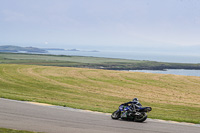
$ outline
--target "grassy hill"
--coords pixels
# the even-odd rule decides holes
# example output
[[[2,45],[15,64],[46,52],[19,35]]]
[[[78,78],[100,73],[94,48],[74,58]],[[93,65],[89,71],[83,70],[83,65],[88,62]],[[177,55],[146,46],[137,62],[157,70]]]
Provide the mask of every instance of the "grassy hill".
[[[29,54],[9,53],[0,53],[0,64],[24,64],[35,65],[50,66],[71,67],[92,68],[98,69],[117,70],[128,70],[143,69],[154,70],[175,69],[200,69],[200,64],[180,63],[169,63],[165,62],[147,61],[134,60],[122,59],[105,58],[91,57],[77,56],[57,55],[37,54]]]
[[[0,64],[0,97],[12,99],[32,101],[46,103],[63,106],[105,112],[112,112],[117,109],[120,104],[128,101],[135,97],[139,98],[143,106],[153,106],[153,111],[148,115],[152,118],[198,123],[200,123],[200,77],[190,76],[167,75],[163,74],[155,74],[135,72],[131,72],[107,70],[103,70],[83,68],[64,67],[46,66],[28,65],[6,64]]]

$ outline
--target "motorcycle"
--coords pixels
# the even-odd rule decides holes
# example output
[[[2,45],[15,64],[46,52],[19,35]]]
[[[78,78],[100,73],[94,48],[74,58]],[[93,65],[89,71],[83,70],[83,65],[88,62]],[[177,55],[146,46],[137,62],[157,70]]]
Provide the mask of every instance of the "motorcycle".
[[[144,122],[147,118],[147,113],[151,111],[153,109],[150,107],[143,107],[135,105],[131,105],[129,106],[119,106],[119,109],[113,112],[111,116],[112,119],[117,119],[121,118],[123,120],[129,120],[137,122]]]

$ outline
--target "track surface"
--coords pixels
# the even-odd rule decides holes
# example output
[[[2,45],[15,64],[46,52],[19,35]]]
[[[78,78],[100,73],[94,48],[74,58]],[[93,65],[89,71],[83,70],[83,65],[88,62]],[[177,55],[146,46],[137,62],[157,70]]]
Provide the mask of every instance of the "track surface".
[[[96,113],[67,108],[62,107],[54,106],[39,105],[30,103],[4,99],[0,98],[0,127],[16,129],[23,130],[36,131],[50,133],[109,133],[151,133],[199,133],[200,129],[200,125],[190,125],[174,123],[165,122],[161,122],[154,120],[148,119],[146,122],[142,123],[131,122],[118,120],[112,120],[109,115],[101,113]]]

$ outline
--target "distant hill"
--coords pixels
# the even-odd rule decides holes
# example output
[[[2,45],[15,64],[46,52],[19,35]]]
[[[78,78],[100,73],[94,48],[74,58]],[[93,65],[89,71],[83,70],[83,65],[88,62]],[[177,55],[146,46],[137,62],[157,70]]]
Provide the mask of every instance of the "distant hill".
[[[19,52],[34,53],[47,53],[47,51],[46,50],[34,47],[24,47],[9,45],[2,45],[4,46],[0,46],[0,52],[16,52],[14,53]]]
[[[57,50],[61,51],[65,51],[65,49],[57,48],[43,48],[41,49],[48,50],[54,50],[59,51]]]

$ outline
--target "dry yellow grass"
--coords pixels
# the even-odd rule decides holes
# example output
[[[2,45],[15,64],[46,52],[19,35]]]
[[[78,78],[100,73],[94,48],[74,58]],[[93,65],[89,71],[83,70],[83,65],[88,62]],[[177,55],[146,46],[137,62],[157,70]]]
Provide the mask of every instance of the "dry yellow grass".
[[[89,69],[73,68],[48,67],[42,70],[36,71],[36,69],[42,67],[33,67],[28,70],[23,70],[26,74],[35,76],[41,79],[45,79],[45,81],[50,81],[51,83],[60,85],[64,87],[68,86],[72,86],[71,84],[62,81],[62,77],[65,78],[74,78],[75,83],[82,79],[81,84],[77,83],[77,85],[73,84],[73,87],[77,89],[82,89],[84,86],[84,89],[90,91],[99,93],[103,93],[106,95],[121,97],[125,97],[128,99],[132,99],[135,95],[143,101],[148,102],[150,101],[160,103],[168,103],[176,105],[182,105],[200,107],[200,77],[190,76],[171,75],[161,74],[154,74],[133,72],[102,70]],[[60,77],[56,80],[51,78],[48,78],[49,76],[54,77]],[[88,82],[83,83],[84,80]]]

